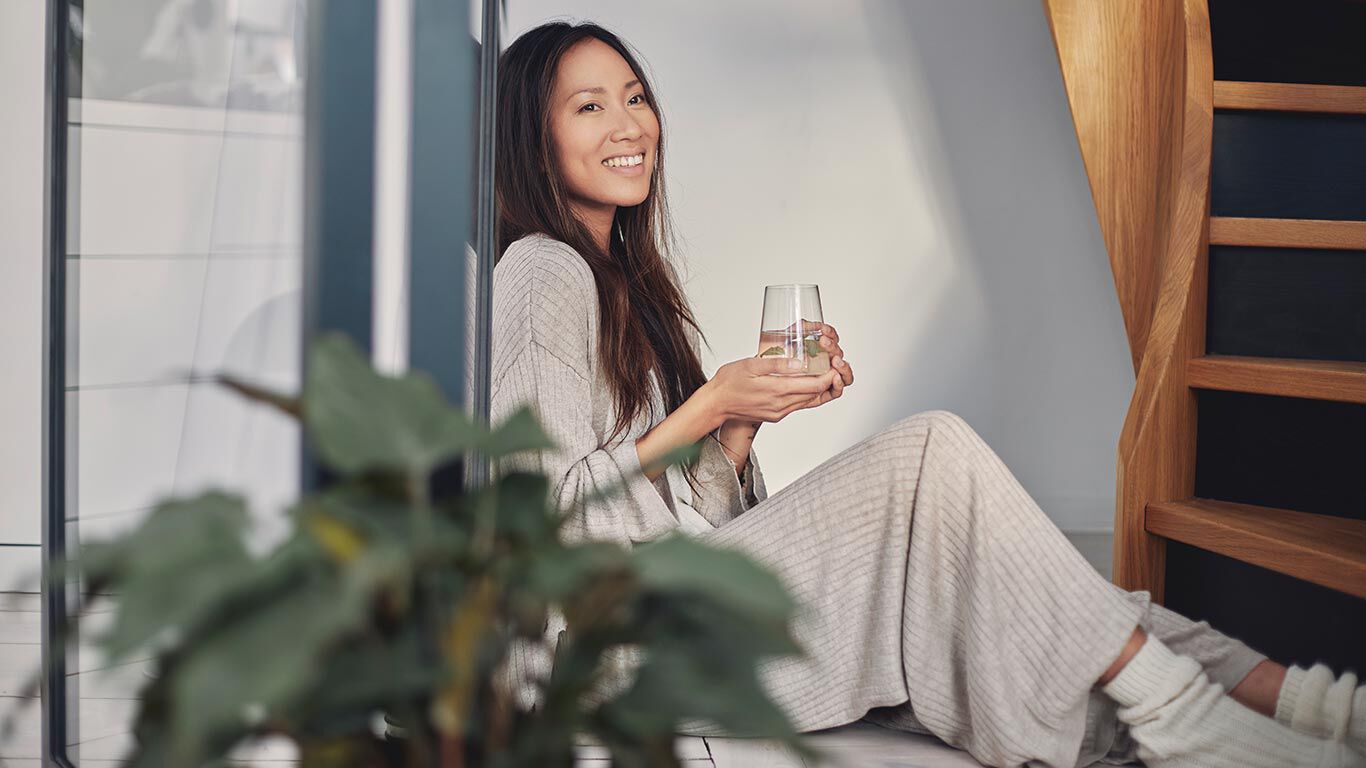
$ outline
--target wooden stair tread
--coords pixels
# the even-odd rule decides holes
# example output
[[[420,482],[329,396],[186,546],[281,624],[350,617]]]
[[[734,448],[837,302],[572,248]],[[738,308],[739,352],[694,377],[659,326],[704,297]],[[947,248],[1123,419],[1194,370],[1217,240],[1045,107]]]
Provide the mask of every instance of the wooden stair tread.
[[[1366,87],[1259,82],[1223,81],[1215,80],[1213,89],[1214,107],[1220,109],[1314,112],[1344,114],[1366,114]]]
[[[1210,217],[1210,244],[1219,245],[1366,250],[1366,221],[1216,217]]]
[[[1212,355],[1190,359],[1187,364],[1187,383],[1192,389],[1207,389],[1366,404],[1366,363],[1354,362]]]
[[[1359,597],[1366,598],[1366,521],[1227,502],[1191,498],[1185,501],[1148,504],[1145,515],[1145,528],[1150,533]]]

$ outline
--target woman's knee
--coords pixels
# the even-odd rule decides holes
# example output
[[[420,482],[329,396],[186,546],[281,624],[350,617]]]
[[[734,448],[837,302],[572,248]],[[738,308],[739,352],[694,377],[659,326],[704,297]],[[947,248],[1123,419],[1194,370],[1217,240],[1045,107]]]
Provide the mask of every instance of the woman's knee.
[[[931,410],[917,413],[904,418],[892,425],[892,430],[901,433],[923,434],[940,438],[976,440],[980,439],[972,428],[963,418],[952,412],[945,410]]]
[[[894,425],[899,435],[918,443],[915,460],[921,481],[927,480],[937,486],[971,483],[990,450],[983,440],[961,416],[946,410],[932,410],[918,413],[904,419]],[[941,514],[976,513],[976,509],[943,509]]]
[[[891,452],[908,462],[917,474],[928,466],[939,472],[949,468],[965,469],[959,456],[970,451],[964,450],[981,441],[964,419],[953,413],[943,410],[931,410],[917,413],[895,422],[878,436],[878,442],[897,449]],[[942,459],[948,456],[956,457],[946,464]]]

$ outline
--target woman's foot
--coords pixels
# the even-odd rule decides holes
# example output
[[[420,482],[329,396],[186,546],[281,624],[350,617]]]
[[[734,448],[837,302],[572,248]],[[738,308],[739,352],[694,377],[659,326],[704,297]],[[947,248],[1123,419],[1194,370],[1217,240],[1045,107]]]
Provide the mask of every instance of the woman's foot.
[[[1343,742],[1323,739],[1301,733],[1257,713],[1225,695],[1223,687],[1210,681],[1196,660],[1174,654],[1158,639],[1150,636],[1102,690],[1121,705],[1118,718],[1130,726],[1130,733],[1139,746],[1139,757],[1150,766],[1164,768],[1182,766],[1209,768],[1285,768],[1299,766],[1366,768],[1366,759],[1349,750]]]
[[[1315,664],[1308,670],[1298,667],[1288,668],[1275,707],[1275,720],[1297,731],[1323,738],[1342,741],[1359,754],[1366,755],[1366,686],[1359,686],[1356,675],[1348,671],[1337,679],[1325,664]]]

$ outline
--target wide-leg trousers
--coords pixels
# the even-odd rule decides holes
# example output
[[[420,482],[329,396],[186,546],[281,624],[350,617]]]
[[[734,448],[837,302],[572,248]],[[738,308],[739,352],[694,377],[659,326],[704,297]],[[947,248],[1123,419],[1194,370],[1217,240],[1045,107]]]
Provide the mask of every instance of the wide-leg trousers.
[[[1094,686],[1140,624],[1175,650],[1199,660],[1213,680],[1230,690],[1265,658],[1240,642],[1149,602],[1147,593],[1127,593],[1105,580],[1064,537],[989,447],[961,418],[941,410],[908,417],[837,455],[729,523],[702,536],[708,543],[744,551],[776,572],[802,606],[793,630],[806,655],[772,660],[761,671],[765,685],[801,730],[818,730],[866,718],[883,726],[929,732],[992,766],[1039,765],[1068,768],[1122,755],[1128,735],[1115,719],[1115,705]]]

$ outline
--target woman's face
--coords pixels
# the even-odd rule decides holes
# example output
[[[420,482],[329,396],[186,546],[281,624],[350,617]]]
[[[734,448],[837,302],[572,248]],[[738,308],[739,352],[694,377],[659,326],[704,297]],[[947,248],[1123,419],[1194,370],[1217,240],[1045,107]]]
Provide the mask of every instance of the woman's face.
[[[549,104],[551,141],[560,178],[568,190],[571,206],[580,216],[593,221],[605,218],[609,225],[617,207],[639,205],[650,191],[660,124],[633,70],[619,53],[602,41],[591,38],[575,45],[560,59]]]

